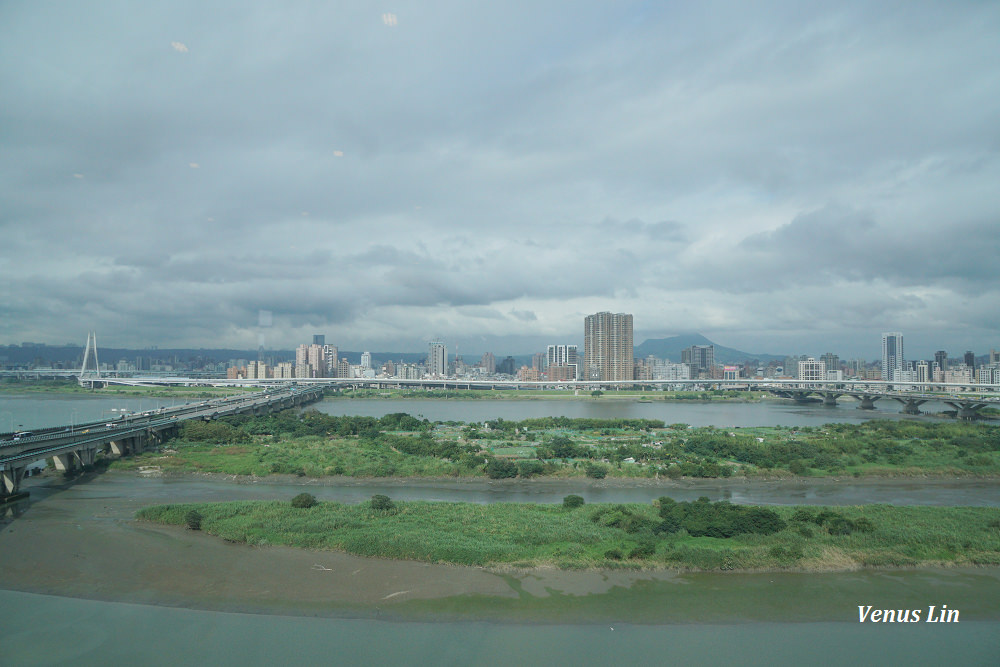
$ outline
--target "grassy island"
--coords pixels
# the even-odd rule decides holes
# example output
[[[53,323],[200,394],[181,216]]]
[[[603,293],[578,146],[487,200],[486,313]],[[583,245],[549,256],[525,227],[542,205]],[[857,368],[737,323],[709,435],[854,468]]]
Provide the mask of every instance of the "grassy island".
[[[203,472],[253,476],[292,474],[303,476],[404,477],[574,478],[660,478],[904,476],[1000,476],[1000,426],[973,423],[889,420],[850,424],[837,423],[816,427],[697,428],[647,419],[577,419],[550,417],[512,421],[497,419],[480,423],[428,422],[400,412],[382,417],[332,416],[309,410],[301,413],[290,411],[260,417],[238,416],[210,422],[185,421],[178,436],[156,451],[114,462],[113,467],[157,469],[163,472]]]
[[[1000,510],[995,508],[862,506],[850,507],[755,507],[703,500],[679,503],[663,497],[651,504],[587,505],[569,495],[562,505],[503,503],[394,502],[383,496],[374,496],[372,501],[353,505],[296,498],[296,502],[242,502],[154,506],[138,511],[138,519],[170,525],[187,525],[232,542],[261,546],[276,545],[343,551],[361,556],[492,567],[641,568],[718,571],[735,570],[786,570],[825,571],[875,567],[1000,565]]]

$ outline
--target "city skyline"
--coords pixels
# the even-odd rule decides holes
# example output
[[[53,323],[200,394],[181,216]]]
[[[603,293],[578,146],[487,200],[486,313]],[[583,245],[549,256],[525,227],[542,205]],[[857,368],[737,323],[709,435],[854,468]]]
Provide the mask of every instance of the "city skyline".
[[[518,3],[472,8],[432,1],[391,11],[345,3],[269,5],[247,1],[236,13],[223,6],[72,3],[56,12],[38,3],[7,3],[0,11],[0,239],[0,342],[66,342],[97,329],[109,346],[293,347],[319,330],[346,349],[419,350],[439,336],[465,350],[542,350],[553,341],[577,342],[581,318],[603,310],[635,314],[637,341],[693,332],[750,352],[877,357],[880,332],[904,331],[908,349],[986,350],[1000,342],[999,177],[1000,6],[990,2],[900,7],[859,2],[813,7],[778,1],[765,10],[732,1],[704,5],[575,3],[570,22],[563,3]]]

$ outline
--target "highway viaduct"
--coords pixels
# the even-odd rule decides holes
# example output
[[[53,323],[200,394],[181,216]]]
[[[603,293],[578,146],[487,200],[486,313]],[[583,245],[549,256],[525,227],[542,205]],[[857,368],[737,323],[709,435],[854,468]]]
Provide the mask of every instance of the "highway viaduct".
[[[240,414],[260,415],[300,406],[322,398],[323,386],[277,386],[252,394],[223,398],[130,415],[113,422],[99,422],[38,430],[30,435],[18,437],[12,434],[0,440],[0,503],[24,496],[19,487],[29,465],[50,458],[56,470],[68,471],[93,465],[98,452],[105,449],[115,456],[137,453],[158,444],[177,431],[180,422],[193,419],[210,421],[216,418]]]
[[[409,388],[487,390],[510,389],[517,390],[566,389],[591,391],[596,389],[610,391],[625,389],[729,389],[765,391],[803,403],[812,402],[814,395],[821,397],[825,405],[834,406],[838,397],[851,396],[859,401],[859,409],[874,410],[876,401],[886,398],[903,404],[903,414],[921,414],[919,407],[929,401],[941,402],[953,408],[960,419],[970,420],[978,418],[979,410],[989,405],[1000,407],[1000,385],[982,384],[907,383],[904,390],[898,383],[868,380],[811,381],[807,383],[798,380],[757,378],[737,379],[584,381],[551,382],[498,379],[470,379],[436,378],[408,379],[376,377],[372,378],[324,378],[296,379],[297,383],[314,384],[334,388],[369,388],[398,389]],[[235,385],[268,386],[288,380],[265,379],[251,380],[227,380],[188,377],[184,378],[153,377],[113,378],[103,377],[101,381],[108,384],[142,385],[201,384],[218,386]]]

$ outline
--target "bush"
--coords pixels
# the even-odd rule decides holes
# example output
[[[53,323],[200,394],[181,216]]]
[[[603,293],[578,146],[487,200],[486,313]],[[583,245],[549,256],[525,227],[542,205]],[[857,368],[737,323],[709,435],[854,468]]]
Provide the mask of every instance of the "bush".
[[[631,550],[629,554],[629,559],[641,559],[648,558],[654,555],[655,551],[655,543],[651,541],[643,541]]]
[[[184,520],[188,528],[192,530],[200,530],[203,518],[200,512],[196,510],[190,510],[185,515]]]
[[[798,476],[804,476],[808,474],[808,469],[804,463],[800,460],[794,460],[789,465],[789,471]]]
[[[578,495],[569,495],[563,498],[563,507],[566,509],[574,509],[583,506],[585,502],[584,498]]]
[[[301,493],[294,497],[291,502],[292,507],[299,508],[309,508],[318,504],[317,499],[312,495],[308,493]]]
[[[396,509],[395,505],[387,495],[377,494],[372,496],[370,503],[372,509],[381,512],[390,512]]]
[[[518,474],[519,470],[517,465],[512,461],[500,458],[493,458],[487,463],[486,470],[487,476],[493,479],[515,478]]]
[[[624,556],[621,550],[616,548],[612,548],[614,549],[607,550],[604,555],[606,559],[611,560],[621,560]]]
[[[585,466],[585,473],[587,477],[598,479],[602,479],[606,477],[607,473],[607,468],[603,466],[587,462]]]

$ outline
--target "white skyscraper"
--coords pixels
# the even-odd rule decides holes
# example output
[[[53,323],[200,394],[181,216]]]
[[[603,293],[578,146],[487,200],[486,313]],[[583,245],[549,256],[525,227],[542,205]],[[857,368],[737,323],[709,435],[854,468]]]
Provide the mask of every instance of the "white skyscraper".
[[[900,332],[882,333],[882,379],[890,382],[900,380],[900,374],[904,368],[904,359],[903,336]]]
[[[434,375],[442,377],[446,376],[448,368],[446,346],[440,341],[435,341],[429,344],[429,350],[427,362],[427,370],[430,375]]]

